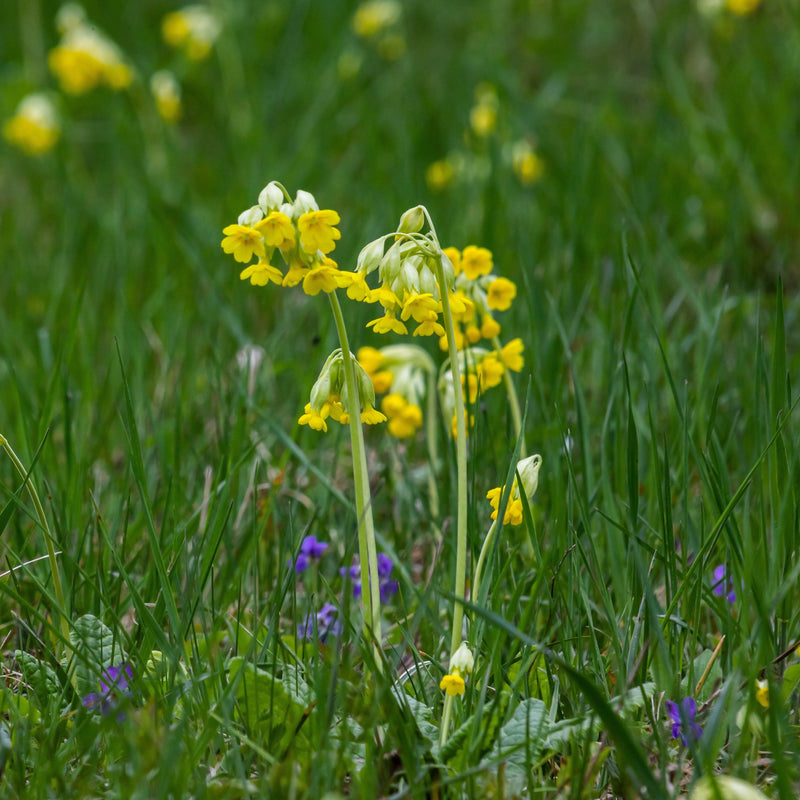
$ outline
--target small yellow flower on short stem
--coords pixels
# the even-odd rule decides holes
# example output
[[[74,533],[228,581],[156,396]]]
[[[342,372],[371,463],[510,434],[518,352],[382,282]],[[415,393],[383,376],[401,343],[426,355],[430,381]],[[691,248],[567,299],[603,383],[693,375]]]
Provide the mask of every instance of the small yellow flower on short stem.
[[[524,367],[524,360],[522,354],[524,350],[524,346],[520,338],[515,338],[502,347],[499,354],[501,362],[509,369],[516,372],[520,372]]]
[[[257,286],[266,286],[270,281],[280,285],[284,277],[280,270],[263,260],[259,260],[256,264],[246,267],[240,274],[240,279],[243,280],[249,279],[252,285]]]
[[[262,235],[266,245],[279,248],[281,250],[289,250],[295,245],[295,230],[289,217],[280,211],[273,211],[252,227]]]
[[[446,691],[447,695],[452,697],[464,694],[465,690],[465,681],[460,675],[454,674],[446,674],[442,679],[440,683],[440,689]]]
[[[516,285],[511,281],[502,277],[498,277],[488,287],[486,299],[488,307],[493,310],[503,311],[509,308],[517,293]]]
[[[461,270],[467,279],[474,280],[483,275],[487,275],[491,272],[493,267],[492,254],[488,249],[471,245],[464,248],[461,257]]]
[[[770,705],[768,681],[764,680],[756,680],[756,701],[763,707],[768,709]]]

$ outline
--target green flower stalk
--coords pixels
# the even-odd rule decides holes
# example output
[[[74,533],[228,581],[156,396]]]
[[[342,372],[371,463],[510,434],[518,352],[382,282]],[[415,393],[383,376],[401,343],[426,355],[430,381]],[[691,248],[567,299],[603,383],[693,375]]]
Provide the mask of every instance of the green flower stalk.
[[[5,437],[0,434],[0,445],[6,452],[24,482],[34,507],[40,525],[44,533],[47,555],[50,566],[57,606],[54,612],[58,619],[64,643],[65,652],[69,653],[69,625],[67,615],[67,611],[53,539],[44,510],[32,481],[31,477]]]

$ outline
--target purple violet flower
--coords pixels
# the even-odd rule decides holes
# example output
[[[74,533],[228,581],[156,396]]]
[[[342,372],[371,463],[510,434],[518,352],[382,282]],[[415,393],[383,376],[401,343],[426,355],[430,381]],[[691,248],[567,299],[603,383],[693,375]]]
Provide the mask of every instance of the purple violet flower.
[[[696,704],[693,697],[685,697],[679,705],[671,700],[665,700],[665,707],[669,718],[672,722],[672,738],[681,740],[686,747],[692,742],[696,741],[702,736],[702,727],[695,721],[696,711]]]
[[[382,603],[388,602],[393,595],[398,591],[399,585],[397,581],[391,579],[391,575],[393,568],[393,564],[389,556],[383,553],[377,555],[380,599]],[[361,596],[362,589],[360,581],[360,567],[357,563],[349,567],[344,567],[340,568],[340,574],[344,577],[348,577],[352,583],[353,593],[353,597],[357,598]]]
[[[728,602],[733,603],[736,599],[733,577],[726,575],[726,564],[721,564],[714,569],[713,574],[713,578],[714,582],[712,588],[713,594],[720,597],[725,595]]]
[[[297,574],[304,572],[310,565],[312,560],[319,560],[328,547],[328,543],[317,540],[314,535],[304,537],[298,555],[294,564],[294,569]]]
[[[98,708],[104,716],[108,715],[117,705],[122,697],[131,697],[132,693],[129,684],[133,677],[130,665],[124,663],[118,666],[110,666],[103,670],[100,680],[100,692],[91,692],[82,698],[82,703],[84,707],[90,710]],[[118,719],[122,719],[125,715],[119,714]]]
[[[313,639],[316,631],[317,639],[324,644],[329,636],[339,636],[343,629],[342,623],[337,618],[339,609],[331,603],[326,603],[318,613],[311,613],[306,616],[303,622],[297,628],[297,638],[302,639]]]

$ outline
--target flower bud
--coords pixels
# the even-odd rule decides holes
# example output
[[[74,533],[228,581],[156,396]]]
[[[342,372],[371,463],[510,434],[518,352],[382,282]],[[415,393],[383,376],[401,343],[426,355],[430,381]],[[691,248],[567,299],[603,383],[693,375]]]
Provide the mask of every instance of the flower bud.
[[[394,244],[384,255],[380,263],[380,268],[379,277],[383,283],[392,284],[400,272],[401,264],[400,249]]]
[[[297,190],[296,197],[293,206],[295,215],[299,218],[301,216],[305,213],[313,211],[318,211],[319,207],[313,195],[310,193],[303,190]]]
[[[400,219],[398,227],[398,232],[405,233],[415,233],[421,230],[424,224],[424,214],[422,206],[419,205],[404,212]]]
[[[264,217],[264,213],[258,205],[255,205],[241,213],[238,218],[238,224],[241,225],[251,227],[260,221]]]
[[[538,486],[538,476],[542,461],[541,455],[536,454],[518,462],[517,467],[517,471],[522,481],[522,485],[529,501],[531,501],[537,490]]]
[[[266,216],[272,211],[278,210],[284,201],[284,195],[282,190],[277,182],[271,181],[260,193],[258,199],[258,204]]]
[[[379,267],[383,258],[384,248],[384,238],[380,238],[364,246],[359,254],[357,261],[357,271],[365,274],[369,274]]]
[[[474,666],[474,657],[468,646],[467,642],[462,642],[459,647],[453,655],[450,662],[450,667],[451,671],[457,671],[460,676],[471,674]]]

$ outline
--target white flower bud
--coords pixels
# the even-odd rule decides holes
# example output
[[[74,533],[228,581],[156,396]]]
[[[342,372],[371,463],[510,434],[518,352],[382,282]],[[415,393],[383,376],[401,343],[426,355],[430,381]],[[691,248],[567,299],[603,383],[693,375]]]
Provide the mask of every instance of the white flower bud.
[[[256,205],[241,213],[238,218],[238,224],[241,225],[251,227],[264,218],[264,214],[260,207]]]
[[[401,265],[400,249],[394,244],[384,255],[380,263],[379,276],[382,283],[393,283],[400,271]]]
[[[303,190],[298,190],[296,194],[295,200],[293,205],[295,213],[298,217],[305,213],[320,210],[317,202],[312,194]]]
[[[364,246],[358,256],[356,270],[365,274],[369,274],[379,267],[383,258],[384,246],[385,241],[384,238],[380,238]]]
[[[280,208],[284,201],[284,194],[278,183],[272,180],[260,193],[258,199],[258,204],[265,215]]]
[[[450,668],[451,672],[458,671],[458,674],[462,676],[471,674],[474,666],[474,657],[468,646],[467,642],[462,642],[459,647],[453,655],[450,662]]]
[[[542,461],[541,455],[536,454],[518,462],[517,468],[526,496],[530,502],[538,489],[538,476]]]

